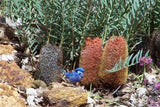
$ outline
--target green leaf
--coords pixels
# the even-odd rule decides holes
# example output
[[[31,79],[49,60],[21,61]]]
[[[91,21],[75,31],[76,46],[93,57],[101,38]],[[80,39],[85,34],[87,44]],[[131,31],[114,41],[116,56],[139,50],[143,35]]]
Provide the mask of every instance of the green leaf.
[[[132,54],[125,59],[122,65],[121,57],[119,61],[119,62],[115,64],[115,66],[111,69],[109,70],[107,69],[104,71],[109,72],[116,72],[125,68],[128,67],[132,66],[139,63],[139,58],[143,57],[142,56],[143,50],[140,50],[137,52],[138,53],[133,56],[133,54]],[[148,57],[149,51],[147,51],[144,56],[147,57]]]

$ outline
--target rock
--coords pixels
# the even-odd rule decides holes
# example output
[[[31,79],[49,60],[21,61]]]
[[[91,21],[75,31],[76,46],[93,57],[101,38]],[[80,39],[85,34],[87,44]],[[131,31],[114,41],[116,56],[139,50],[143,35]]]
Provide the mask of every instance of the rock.
[[[96,107],[105,107],[107,105],[104,103],[102,104],[97,104],[96,103]],[[95,107],[95,106],[89,105],[89,107]]]
[[[5,24],[0,24],[0,43],[4,43],[4,42],[8,41],[8,38],[5,34],[5,26],[4,28]]]
[[[32,87],[35,88],[40,88],[38,87],[46,88],[47,86],[44,81],[40,80],[36,80],[32,83]]]
[[[10,45],[4,45],[0,44],[0,55],[5,54],[12,54],[12,51],[15,49]]]
[[[147,107],[145,106],[146,104],[143,100],[139,100],[138,107]]]
[[[14,56],[10,55],[0,55],[0,60],[2,60],[9,61],[14,60]]]
[[[128,100],[130,98],[130,94],[128,93],[127,93],[121,97],[121,99],[126,100]]]
[[[131,94],[130,99],[128,100],[130,100],[132,105],[136,105],[138,102],[135,94]]]
[[[149,85],[150,84],[155,84],[153,83],[157,82],[156,75],[154,75],[150,73],[144,73],[145,79],[148,80]]]
[[[28,71],[33,71],[33,67],[34,69],[33,65],[32,67],[29,61],[29,58],[27,57],[23,59],[22,58],[21,64],[22,62],[22,67],[21,68]]]
[[[21,69],[20,68],[17,64],[13,61],[9,63],[6,61],[0,61],[0,77],[3,81],[8,83],[12,85],[20,85],[22,87],[31,87],[32,84],[31,84],[34,80],[29,72],[25,70]]]
[[[83,89],[80,87],[66,87],[64,86],[60,83],[53,82],[49,87],[51,87],[48,90],[44,91],[44,97],[48,99],[49,99],[49,101],[50,105],[59,106],[63,105],[63,107],[65,103],[65,107],[68,107],[79,106],[87,103],[87,91]]]
[[[7,25],[9,24],[6,24],[6,21],[4,17],[1,17],[0,20],[0,43],[5,44],[10,44],[11,42],[11,40],[17,40],[18,42],[18,38],[15,36],[14,32],[14,29],[11,27]]]
[[[133,89],[129,87],[126,87],[122,89],[122,93],[129,93],[133,92]]]
[[[41,93],[37,93],[39,92],[39,89],[29,88],[27,88],[26,91],[27,98],[27,102],[29,106],[34,107],[40,106],[39,103],[43,101],[43,96],[42,98]],[[43,90],[42,88],[41,90]]]
[[[15,55],[17,51],[15,50],[14,49],[11,45],[4,45],[0,44],[0,60],[11,61],[15,59],[17,57]]]
[[[96,104],[95,100],[90,97],[87,98],[87,103],[90,104]]]
[[[91,98],[90,94],[92,93],[88,93],[87,102],[88,106],[90,107],[94,107],[94,106],[96,103],[95,99]]]
[[[139,87],[136,91],[138,95],[138,97],[142,97],[146,95],[147,93],[147,89],[142,87]]]
[[[143,90],[145,90],[145,88],[142,87],[140,87],[137,89],[138,90],[138,93],[136,92],[136,93],[131,94],[131,96],[129,100],[130,101],[130,106],[132,106],[132,107],[148,107],[148,105],[147,105],[147,99],[148,99],[148,96],[145,95],[145,92]],[[141,92],[142,91],[142,92]],[[141,96],[140,96],[141,95]]]
[[[25,105],[25,101],[17,91],[17,89],[8,85],[4,83],[0,83],[0,107],[28,107]]]
[[[121,106],[117,106],[120,107],[128,107],[124,105],[119,105]]]
[[[6,18],[6,25],[7,23],[10,27],[15,28],[18,26],[22,25],[22,21],[19,17],[15,23],[10,17],[6,17],[5,20]]]

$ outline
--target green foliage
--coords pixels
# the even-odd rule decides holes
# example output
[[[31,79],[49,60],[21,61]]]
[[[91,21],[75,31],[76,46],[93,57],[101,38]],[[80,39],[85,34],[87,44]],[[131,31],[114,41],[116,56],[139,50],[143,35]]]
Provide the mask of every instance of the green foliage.
[[[151,23],[150,26],[151,32],[152,34],[153,30],[158,29],[160,29],[160,0],[156,0],[155,6],[154,6],[152,10],[153,10],[150,14]]]
[[[135,77],[133,78],[137,79],[135,82],[134,87],[137,88],[142,87],[143,84],[142,84],[144,80],[144,73],[140,75],[137,75],[133,73],[130,73]]]
[[[38,41],[38,37],[39,38],[42,36],[38,34],[38,30],[41,31],[43,30],[39,29],[37,17],[38,17],[42,14],[39,14],[43,11],[42,10],[39,5],[40,5],[40,1],[38,0],[25,0],[27,1],[21,0],[17,0],[13,1],[9,0],[4,0],[3,3],[3,7],[2,7],[4,14],[9,15],[15,21],[20,20],[18,19],[22,20],[21,22],[21,26],[18,26],[17,30],[18,36],[17,36],[21,42],[25,43],[31,50],[32,54],[36,54],[37,47],[42,43],[42,41]]]
[[[4,14],[9,15],[12,19],[16,21],[21,18],[22,22],[22,26],[18,27],[17,32],[18,32],[18,36],[21,41],[22,42],[26,43],[31,50],[34,55],[37,51],[37,47],[47,43],[50,43],[58,45],[63,48],[64,54],[65,64],[69,64],[74,65],[77,61],[86,36],[97,36],[102,38],[104,43],[105,43],[108,38],[113,35],[123,35],[127,40],[130,46],[132,46],[141,40],[135,35],[139,35],[141,31],[142,32],[146,33],[150,32],[150,25],[151,21],[149,18],[150,14],[154,9],[154,14],[159,14],[155,7],[160,8],[156,4],[156,0],[13,0],[4,0],[2,8]],[[155,20],[156,24],[158,20]]]
[[[110,70],[106,70],[106,72],[115,72],[125,68],[128,67],[132,66],[139,63],[139,58],[144,57],[142,56],[143,50],[139,50],[135,55],[133,54],[129,55],[124,61],[122,64],[121,59],[121,57],[118,63],[116,63],[114,67]],[[148,57],[149,51],[147,53],[146,52],[144,56],[147,57]]]

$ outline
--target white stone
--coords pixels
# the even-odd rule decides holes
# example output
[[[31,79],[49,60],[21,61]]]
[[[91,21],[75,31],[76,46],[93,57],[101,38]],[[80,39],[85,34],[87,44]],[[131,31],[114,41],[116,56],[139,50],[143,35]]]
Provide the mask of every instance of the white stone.
[[[139,97],[145,96],[147,92],[146,88],[140,87],[136,90],[136,91]]]
[[[38,96],[36,89],[32,88],[27,88],[26,91],[27,96],[31,95],[34,96]]]
[[[88,92],[87,103],[90,104],[96,104],[95,100],[92,99],[90,95],[91,94],[93,93]]]
[[[33,96],[28,96],[27,98],[27,102],[30,107],[36,107],[36,105],[34,101],[35,97]]]
[[[10,61],[14,60],[14,56],[11,54],[6,55],[2,54],[1,56],[0,54],[0,60],[9,61]]]
[[[135,105],[136,103],[137,105],[137,99],[134,94],[131,94],[130,98],[131,102],[131,104]]]
[[[41,96],[37,93],[37,89],[31,88],[27,88],[26,90],[27,98],[27,102],[29,106],[30,107],[39,107],[39,102],[43,102],[43,97]]]
[[[145,79],[149,81],[148,82],[149,84],[153,84],[157,81],[156,77],[157,76],[149,73],[144,73]]]

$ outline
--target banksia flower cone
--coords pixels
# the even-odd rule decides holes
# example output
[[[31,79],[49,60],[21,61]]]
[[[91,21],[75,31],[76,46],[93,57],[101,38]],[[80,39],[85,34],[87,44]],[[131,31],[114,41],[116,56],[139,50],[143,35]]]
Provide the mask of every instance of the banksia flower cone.
[[[95,86],[97,86],[101,84],[105,84],[115,86],[123,84],[126,82],[128,73],[128,68],[125,68],[119,71],[113,72],[114,73],[108,72],[107,73],[106,69],[110,70],[111,69],[115,66],[115,64],[119,62],[120,58],[121,59],[121,63],[122,65],[125,59],[128,55],[128,46],[126,41],[125,38],[124,38],[120,36],[112,36],[107,42],[103,50],[102,41],[101,39],[97,37],[93,38],[88,37],[85,42],[85,45],[81,53],[80,62],[80,67],[83,67],[85,70],[84,77],[81,82],[84,85],[88,85],[91,83]]]
[[[101,61],[102,51],[103,51],[102,48],[102,40],[100,38],[96,37],[92,38],[88,37],[85,42],[85,45],[81,53],[80,62],[80,67],[83,67],[85,70],[84,76],[82,80],[81,81],[82,84],[85,85],[89,85],[91,83],[95,86],[99,85],[98,84],[98,73]]]
[[[60,82],[61,80],[61,72],[57,70],[54,66],[54,65],[61,66],[63,61],[63,56],[61,48],[60,48],[57,46],[49,44],[46,45],[42,47],[44,48],[41,49],[39,65],[38,68],[39,68],[38,72],[35,73],[35,77],[36,79],[40,79],[42,80],[48,85],[52,82]]]
[[[127,80],[128,72],[128,68],[125,68],[119,71],[111,73],[105,73],[105,70],[108,69],[110,70],[111,69],[115,66],[115,64],[119,62],[119,61],[121,57],[122,65],[125,59],[128,55],[128,46],[126,41],[124,37],[118,36],[114,36],[110,38],[107,42],[105,46],[104,51],[102,57],[99,73],[99,77],[103,83],[110,85],[120,85],[126,82]]]

